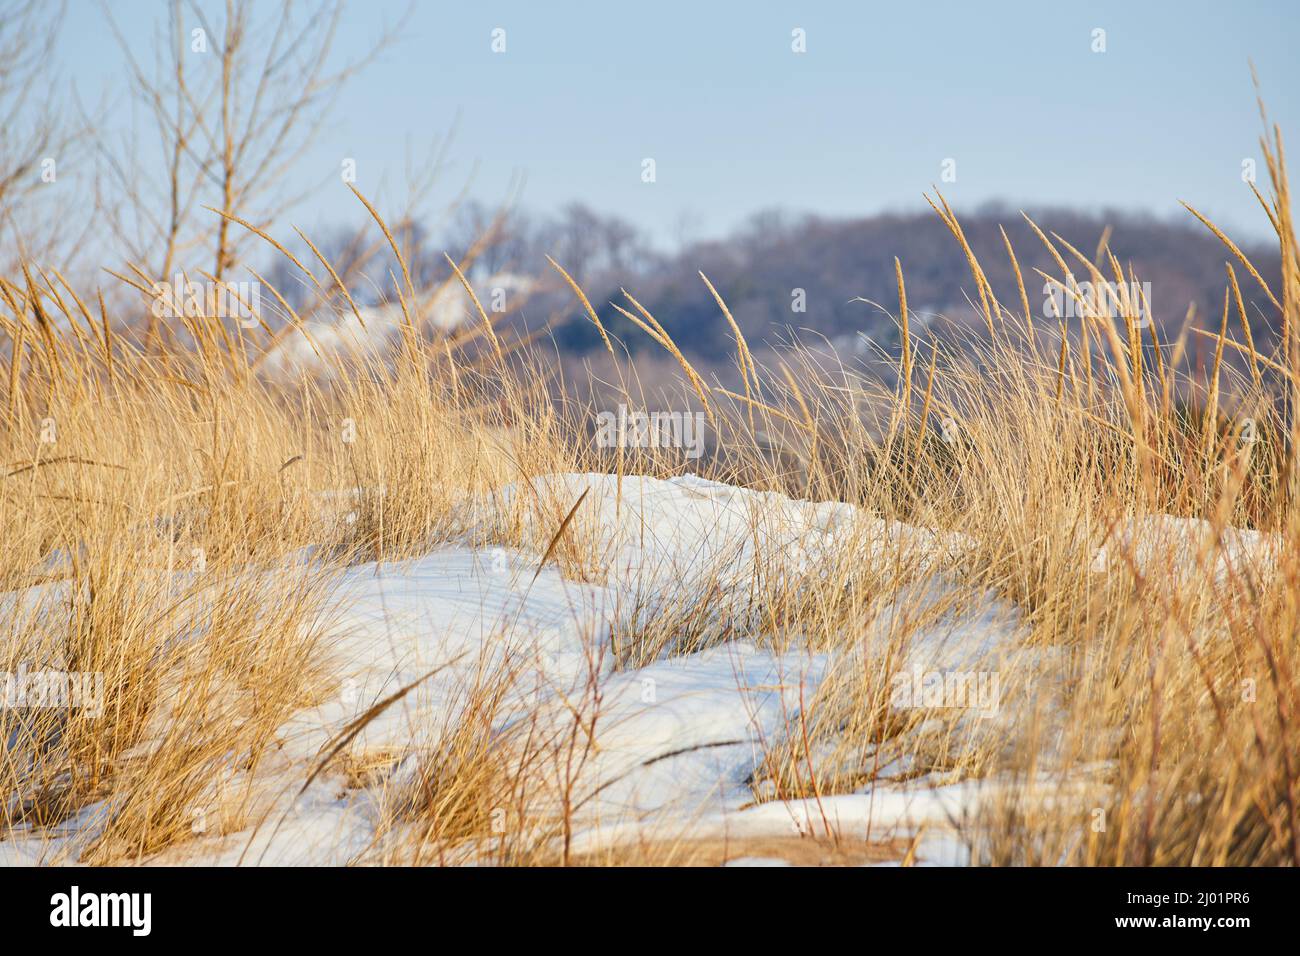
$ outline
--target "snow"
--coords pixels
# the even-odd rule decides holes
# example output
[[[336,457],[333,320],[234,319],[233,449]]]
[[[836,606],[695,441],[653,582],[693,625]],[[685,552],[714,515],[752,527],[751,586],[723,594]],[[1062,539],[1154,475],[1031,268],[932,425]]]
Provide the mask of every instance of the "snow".
[[[334,370],[331,363],[337,359],[381,359],[385,350],[398,340],[408,314],[417,329],[433,329],[442,333],[450,332],[462,324],[480,321],[475,307],[461,284],[455,278],[432,289],[417,291],[413,301],[407,301],[405,311],[400,301],[386,301],[375,305],[359,306],[355,312],[342,300],[334,302],[337,315],[304,323],[306,334],[291,328],[268,354],[265,363],[267,370],[285,375],[311,369],[332,376]],[[476,278],[474,283],[481,303],[490,313],[507,301],[513,310],[532,290],[534,282],[528,277],[506,272]]]
[[[786,860],[773,857],[763,857],[747,856],[734,858],[726,861],[722,866],[729,867],[784,867],[790,865]]]
[[[860,565],[907,564],[917,581],[887,604],[873,631],[851,645],[847,666],[862,666],[899,615],[919,614],[958,586],[944,568],[971,545],[968,539],[886,520],[839,502],[806,502],[686,476],[672,479],[568,473],[522,482],[472,504],[478,534],[414,560],[348,567],[329,582],[327,654],[338,686],[325,700],[294,715],[281,729],[274,755],[258,767],[253,811],[237,833],[205,817],[192,839],[161,853],[152,863],[333,865],[362,860],[376,845],[382,789],[328,770],[298,794],[328,744],[377,702],[412,684],[417,688],[370,722],[346,749],[357,764],[388,758],[395,768],[383,786],[396,787],[417,771],[413,748],[433,748],[458,722],[465,699],[486,675],[514,675],[492,725],[502,732],[528,718],[554,730],[570,727],[575,710],[587,712],[594,739],[582,763],[575,851],[649,839],[839,833],[861,838],[923,833],[918,861],[964,862],[964,849],[952,828],[1000,786],[997,780],[891,781],[891,767],[857,792],[799,801],[758,800],[749,783],[766,747],[798,725],[799,711],[845,660],[808,642],[778,652],[764,637],[761,616],[747,616],[756,574],[797,584],[846,546]],[[920,629],[903,664],[907,670],[1009,673],[1052,667],[1051,654],[1022,648],[1016,611],[991,595],[973,595],[959,609]],[[671,604],[700,604],[751,627],[752,634],[691,653],[664,656],[636,669],[618,668],[610,637],[631,619]],[[100,803],[44,834],[18,831],[0,843],[0,863],[70,862],[110,807]],[[591,543],[589,580],[568,580],[554,562],[535,573],[556,521],[586,491],[573,532]],[[1011,739],[1021,710],[1042,715],[1042,709],[1004,698],[1014,685],[1008,681],[991,720],[964,713],[957,726]],[[523,550],[481,544],[509,526],[522,532]],[[1147,541],[1142,525],[1132,525],[1112,540]],[[1263,546],[1248,533],[1241,533],[1241,554]],[[1029,682],[1050,695],[1057,687],[1051,680]]]
[[[1281,542],[1280,537],[1251,529],[1224,527],[1216,534],[1215,526],[1206,520],[1159,514],[1135,517],[1118,523],[1095,553],[1091,569],[1098,572],[1130,566],[1145,576],[1161,577],[1166,575],[1206,577],[1206,571],[1213,570],[1212,578],[1220,582],[1251,573],[1265,572],[1274,567]],[[1206,564],[1212,554],[1214,559],[1212,569]]]

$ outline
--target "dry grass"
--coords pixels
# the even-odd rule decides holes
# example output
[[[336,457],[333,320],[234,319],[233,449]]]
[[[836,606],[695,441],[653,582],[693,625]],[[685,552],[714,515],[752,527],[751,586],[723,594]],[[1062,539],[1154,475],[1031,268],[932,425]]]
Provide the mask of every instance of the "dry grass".
[[[590,681],[564,717],[508,710],[518,672],[484,664],[446,723],[401,755],[330,754],[319,770],[381,788],[380,826],[363,862],[720,862],[734,849],[711,843],[573,857],[573,828],[592,792],[582,773],[596,747],[602,667],[633,668],[739,637],[779,650],[805,646],[832,656],[829,678],[793,710],[753,778],[756,799],[817,799],[858,789],[901,760],[910,775],[988,780],[989,810],[964,828],[977,860],[993,863],[1300,864],[1300,745],[1295,634],[1300,626],[1300,416],[1300,260],[1278,134],[1266,146],[1284,282],[1272,297],[1285,335],[1272,353],[1226,339],[1228,309],[1242,306],[1236,273],[1227,274],[1224,313],[1209,331],[1216,359],[1205,377],[1185,361],[1185,342],[1161,343],[1126,301],[1120,318],[1090,313],[1078,329],[1030,314],[1024,290],[993,290],[942,197],[935,207],[968,254],[983,331],[969,341],[919,342],[909,332],[903,267],[898,272],[903,349],[895,376],[882,382],[814,348],[792,343],[772,369],[757,364],[718,291],[704,281],[737,339],[736,383],[706,382],[651,313],[630,294],[619,309],[682,367],[682,407],[702,410],[712,427],[708,457],[696,463],[671,450],[592,449],[593,406],[557,400],[543,356],[495,327],[488,314],[453,334],[425,328],[409,278],[394,281],[407,321],[393,354],[332,357],[329,379],[263,376],[264,356],[301,325],[292,314],[286,334],[193,317],[167,350],[137,334],[136,316],[102,314],[40,262],[0,281],[0,318],[10,343],[2,393],[0,670],[50,668],[103,675],[100,711],[0,709],[0,833],[48,833],[51,860],[137,861],[192,838],[196,807],[233,832],[254,820],[252,782],[288,716],[317,701],[331,683],[322,611],[331,575],[354,563],[412,557],[450,540],[521,547],[575,579],[602,581],[609,558],[592,503],[539,479],[562,471],[665,476],[693,469],[761,490],[860,507],[862,520],[810,569],[791,575],[780,553],[757,553],[743,601],[697,600],[716,591],[699,579],[678,600],[625,609],[608,661],[593,655]],[[1023,706],[1015,736],[994,740],[948,712],[889,707],[889,688],[911,646],[994,600],[1011,609],[1023,646],[1051,653],[1061,698],[1042,703],[1043,673],[1005,664],[1002,708]],[[1168,546],[1144,556],[1115,533],[1133,518],[1165,513],[1205,522],[1190,553]],[[1110,253],[1089,260],[1042,231],[1071,296],[1074,273],[1126,278]],[[880,530],[897,519],[955,536],[938,558]],[[628,407],[650,407],[631,362],[600,328]],[[1272,535],[1274,561],[1234,558],[1231,527]],[[823,850],[768,841],[744,852],[820,862]],[[94,805],[107,816],[66,843],[54,835]],[[1034,797],[1042,770],[1058,771],[1055,800]],[[324,310],[351,299],[312,277]],[[753,541],[770,541],[764,513],[754,512]],[[1097,768],[1082,791],[1069,769]],[[504,486],[516,486],[507,508],[492,506]],[[400,245],[367,202],[400,262]],[[1251,282],[1264,282],[1231,244]]]
[[[793,866],[860,866],[884,863],[898,863],[906,860],[909,846],[905,840],[846,843],[812,837],[791,836],[725,839],[698,839],[675,841],[652,841],[578,855],[570,862],[576,866],[680,866],[713,867],[744,861],[778,862]]]

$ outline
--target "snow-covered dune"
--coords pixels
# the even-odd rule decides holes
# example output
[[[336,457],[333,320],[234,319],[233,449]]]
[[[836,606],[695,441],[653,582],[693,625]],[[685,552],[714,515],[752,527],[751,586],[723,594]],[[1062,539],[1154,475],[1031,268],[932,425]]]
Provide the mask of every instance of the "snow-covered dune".
[[[383,755],[393,769],[383,785],[392,788],[418,770],[418,757],[455,728],[467,695],[488,676],[512,675],[494,720],[503,734],[524,719],[541,728],[568,726],[580,712],[592,737],[581,760],[575,846],[581,849],[646,838],[814,832],[828,820],[847,831],[906,832],[921,824],[942,827],[971,810],[987,787],[929,781],[871,785],[817,802],[757,802],[749,781],[769,745],[785,736],[836,665],[835,652],[794,645],[780,653],[763,640],[761,620],[753,633],[691,653],[662,656],[639,668],[618,667],[609,642],[630,614],[701,602],[733,610],[748,601],[756,573],[811,580],[824,560],[849,545],[860,562],[907,562],[925,574],[915,589],[894,597],[879,618],[881,636],[890,630],[891,615],[914,612],[952,586],[942,568],[971,544],[966,538],[883,520],[844,503],[805,502],[694,478],[659,479],[570,473],[509,487],[475,509],[488,525],[496,514],[521,514],[519,496],[565,504],[586,493],[580,519],[596,566],[588,581],[567,580],[552,562],[537,572],[539,553],[495,547],[446,546],[415,560],[354,566],[336,573],[326,605],[327,650],[338,687],[317,705],[299,712],[281,728],[275,755],[258,768],[256,823],[234,833],[206,829],[158,858],[163,862],[335,864],[363,859],[376,843],[379,788],[326,771],[302,795],[298,791],[322,754],[356,718],[402,688],[415,688],[369,722],[346,748],[357,764]],[[1021,649],[1016,610],[991,596],[978,597],[916,631],[903,670],[1007,673]],[[71,856],[109,808],[96,804],[52,834],[16,834],[0,843],[0,862],[29,862],[70,840]],[[999,719],[983,726],[1009,732],[1017,702],[1003,700]],[[554,529],[538,521],[534,537],[543,543]],[[1030,666],[1051,665],[1040,653]],[[871,633],[850,647],[870,646]]]

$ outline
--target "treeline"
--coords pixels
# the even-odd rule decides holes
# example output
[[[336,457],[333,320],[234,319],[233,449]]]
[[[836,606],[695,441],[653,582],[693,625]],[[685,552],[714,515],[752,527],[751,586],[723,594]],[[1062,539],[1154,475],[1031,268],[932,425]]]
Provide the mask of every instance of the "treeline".
[[[726,300],[740,328],[752,344],[784,340],[806,328],[842,346],[861,347],[865,337],[885,348],[898,341],[895,257],[901,260],[914,332],[930,328],[942,335],[954,325],[977,329],[984,325],[966,255],[943,222],[932,212],[837,220],[772,212],[758,215],[725,240],[691,244],[672,256],[642,254],[613,266],[605,257],[578,263],[587,293],[606,324],[635,350],[652,346],[608,303],[627,289],[663,324],[686,353],[716,360],[733,349],[730,332],[698,274],[703,271]],[[1226,263],[1233,255],[1199,223],[1178,224],[1126,213],[1047,210],[1032,215],[1047,235],[1057,235],[1092,259],[1103,236],[1127,272],[1130,266],[1149,296],[1152,318],[1166,341],[1176,336],[1192,307],[1196,327],[1219,329]],[[1057,325],[1045,280],[1036,270],[1059,276],[1050,252],[1015,209],[988,207],[960,217],[963,231],[1001,303],[1020,313],[1020,293],[1001,230],[1005,228],[1023,275],[1033,320]],[[1237,272],[1257,345],[1266,349],[1276,335],[1276,311],[1265,294],[1238,266]],[[597,333],[558,289],[552,308],[566,317],[556,334],[563,347],[580,352],[602,347]],[[1276,249],[1241,244],[1273,289],[1278,288],[1279,264]],[[1240,338],[1240,323],[1233,308],[1228,327]],[[1084,265],[1069,262],[1080,281],[1089,276]],[[569,268],[559,247],[548,251]]]

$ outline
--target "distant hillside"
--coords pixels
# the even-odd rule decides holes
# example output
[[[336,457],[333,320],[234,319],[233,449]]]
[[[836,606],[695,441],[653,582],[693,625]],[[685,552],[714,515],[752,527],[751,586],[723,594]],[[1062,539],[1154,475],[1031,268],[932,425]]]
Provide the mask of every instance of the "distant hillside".
[[[902,260],[911,311],[923,321],[932,314],[970,325],[976,317],[965,296],[975,292],[965,255],[942,221],[932,212],[846,220],[761,214],[728,240],[691,245],[672,257],[642,260],[634,271],[588,270],[584,284],[603,321],[635,351],[654,347],[608,304],[624,286],[655,315],[687,353],[705,360],[721,358],[733,350],[729,329],[697,274],[703,271],[722,294],[751,345],[774,340],[791,327],[815,330],[841,345],[851,345],[862,334],[885,346],[898,340],[893,320],[860,298],[880,303],[892,313],[898,311],[893,257]],[[1229,250],[1190,216],[1186,225],[1123,214],[1049,210],[1033,214],[1036,222],[1092,258],[1106,226],[1112,227],[1109,246],[1126,268],[1132,265],[1140,282],[1149,282],[1152,313],[1164,336],[1175,337],[1191,304],[1195,304],[1198,327],[1218,329]],[[962,228],[1002,303],[1019,311],[1019,292],[998,226],[1004,226],[1020,262],[1034,319],[1045,319],[1044,280],[1034,270],[1060,275],[1048,252],[1016,210],[988,208],[960,217]],[[580,353],[600,346],[599,336],[559,291],[549,306],[570,317],[556,333],[561,345]],[[1259,288],[1238,265],[1237,271],[1258,344],[1272,341],[1275,310]],[[1276,249],[1242,246],[1275,290],[1279,269]],[[792,310],[801,289],[806,312]],[[1234,313],[1229,328],[1240,329]],[[1081,265],[1075,276],[1087,278]]]
[[[506,322],[534,331],[548,325],[564,357],[578,361],[603,350],[601,338],[568,288],[545,262],[551,255],[580,283],[606,328],[644,362],[654,360],[661,349],[614,308],[625,288],[662,323],[691,361],[708,368],[730,363],[734,350],[731,331],[698,274],[709,276],[754,350],[798,336],[826,336],[841,355],[898,348],[895,255],[904,269],[913,334],[949,336],[955,327],[979,333],[985,324],[966,296],[978,297],[964,251],[933,211],[843,219],[762,212],[726,239],[688,244],[670,256],[654,250],[632,224],[574,204],[545,219],[518,214],[501,223],[489,209],[469,203],[449,231],[434,238],[416,230],[409,260],[415,288],[431,293],[450,280],[448,312],[437,325],[478,321],[448,268],[443,250],[462,260],[471,248],[476,252],[469,276],[489,310],[509,313]],[[1123,213],[1049,209],[1031,213],[1048,236],[1058,235],[1091,259],[1109,226],[1108,247],[1148,290],[1151,310],[1164,342],[1175,339],[1192,305],[1197,328],[1218,331],[1230,251],[1188,213],[1182,223]],[[1017,209],[988,206],[959,215],[961,226],[1003,306],[1021,312],[1020,296],[1001,230],[1005,227],[1023,275],[1034,321],[1056,328],[1039,269],[1056,278],[1060,268]],[[351,266],[345,256],[361,244],[343,234],[324,244],[357,276],[363,304],[382,308],[399,266],[382,252]],[[1257,346],[1267,352],[1276,340],[1277,312],[1254,280],[1238,264],[1237,273]],[[1244,250],[1276,292],[1281,292],[1276,247],[1243,243]],[[308,293],[284,262],[272,267],[277,286],[301,305]],[[1205,339],[1193,336],[1187,345],[1193,369],[1210,349]],[[1089,273],[1057,244],[1080,281]],[[1243,338],[1235,307],[1228,320],[1231,334]],[[1067,319],[1067,329],[1077,335],[1078,319]]]

